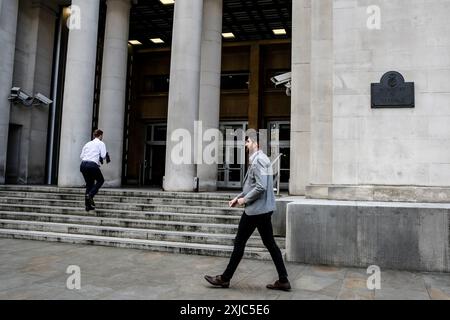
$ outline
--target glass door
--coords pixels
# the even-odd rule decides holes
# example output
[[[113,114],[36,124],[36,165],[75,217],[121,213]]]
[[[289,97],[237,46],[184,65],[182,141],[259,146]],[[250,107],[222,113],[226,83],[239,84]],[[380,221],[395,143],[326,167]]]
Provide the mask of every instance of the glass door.
[[[147,126],[144,166],[144,186],[162,187],[163,181],[163,177],[165,173],[166,145],[167,125],[165,124],[152,124]]]
[[[245,132],[247,129],[247,122],[225,122],[220,124],[220,129],[222,133],[223,137],[222,154],[220,155],[221,159],[218,168],[218,187],[223,188],[229,188],[238,189],[242,187],[242,185],[245,173],[245,163],[246,159],[245,146]]]
[[[275,161],[277,157],[278,157],[282,154],[280,161],[280,187],[285,190],[289,188],[290,170],[290,161],[291,153],[290,155],[291,148],[290,146],[291,126],[289,121],[273,121],[269,123],[270,133],[270,157],[271,161]],[[278,174],[278,165],[274,165],[274,175]]]

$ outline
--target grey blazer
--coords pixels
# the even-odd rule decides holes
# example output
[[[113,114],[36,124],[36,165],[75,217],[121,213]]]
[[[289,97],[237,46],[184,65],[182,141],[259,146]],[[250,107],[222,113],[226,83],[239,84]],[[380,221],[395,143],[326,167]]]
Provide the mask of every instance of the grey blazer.
[[[273,174],[270,160],[262,151],[258,151],[258,153],[254,159],[244,179],[243,192],[238,195],[238,199],[244,197],[246,202],[245,205],[245,211],[247,215],[252,216],[264,214],[275,211],[276,209],[275,196],[273,186]]]

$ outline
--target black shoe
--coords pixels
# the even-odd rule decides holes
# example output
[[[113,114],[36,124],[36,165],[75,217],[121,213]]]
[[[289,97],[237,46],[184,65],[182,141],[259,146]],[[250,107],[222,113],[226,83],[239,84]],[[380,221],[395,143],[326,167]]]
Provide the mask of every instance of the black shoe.
[[[289,291],[291,290],[291,286],[289,282],[281,283],[281,282],[277,280],[274,284],[269,284],[265,287],[272,290],[276,290]]]
[[[222,280],[222,276],[221,275],[215,276],[216,277],[206,275],[204,278],[212,285],[215,286],[219,286],[223,288],[229,288],[230,283],[231,282]]]
[[[96,206],[94,201],[93,197],[90,197],[90,204],[92,208],[93,206],[94,210]]]
[[[86,195],[85,198],[85,209],[88,213],[90,211],[95,210],[95,206],[92,206],[91,198],[92,199],[89,195]]]

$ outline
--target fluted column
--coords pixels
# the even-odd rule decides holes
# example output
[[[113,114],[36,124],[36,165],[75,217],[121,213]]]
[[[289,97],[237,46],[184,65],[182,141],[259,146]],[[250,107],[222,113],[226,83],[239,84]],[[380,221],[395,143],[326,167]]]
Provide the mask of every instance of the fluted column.
[[[165,177],[163,186],[166,191],[193,191],[196,174],[196,166],[194,162],[194,132],[195,122],[198,118],[201,45],[203,10],[203,0],[176,0],[175,6],[173,30],[171,66],[168,113],[168,129],[166,163]]]
[[[17,25],[18,9],[18,0],[9,0],[5,1],[0,1],[0,87],[0,185],[5,183],[6,166],[7,156],[8,137],[10,114],[10,103],[8,99],[12,85],[13,72]]]
[[[74,29],[70,31],[68,45],[64,91],[59,164],[58,185],[62,187],[69,187],[80,186],[84,184],[83,178],[79,170],[81,149],[85,143],[92,139],[92,134],[91,129],[92,123],[94,91],[99,12],[99,8],[100,0],[72,0],[72,6],[76,6],[80,9],[81,19],[80,29]]]
[[[222,56],[222,34],[223,0],[204,0],[204,15],[201,58],[200,94],[199,107],[199,121],[201,121],[203,130],[205,132],[210,129],[219,131],[220,109],[221,60]],[[217,191],[217,185],[218,165],[216,160],[214,164],[204,163],[202,158],[202,164],[197,165],[197,175],[199,178],[199,183],[200,191]],[[206,146],[215,145],[216,154],[210,155],[211,161],[214,157],[218,158],[219,144],[218,137],[208,136],[209,141],[203,142],[203,149],[198,151],[201,155],[206,148]]]
[[[107,4],[106,27],[104,47],[99,116],[99,128],[104,131],[104,141],[111,158],[112,162],[103,168],[103,172],[105,179],[105,186],[114,187],[121,187],[123,147],[126,85],[128,54],[128,44],[130,11],[131,5],[130,0],[108,0]]]

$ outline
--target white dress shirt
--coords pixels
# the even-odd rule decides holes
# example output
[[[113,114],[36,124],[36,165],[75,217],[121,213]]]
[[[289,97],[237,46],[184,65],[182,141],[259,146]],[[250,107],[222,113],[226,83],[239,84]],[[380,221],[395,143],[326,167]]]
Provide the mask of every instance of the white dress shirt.
[[[87,143],[83,148],[80,157],[82,161],[87,161],[94,162],[98,165],[100,166],[100,157],[105,158],[106,156],[106,147],[104,143],[96,137],[95,139]]]

